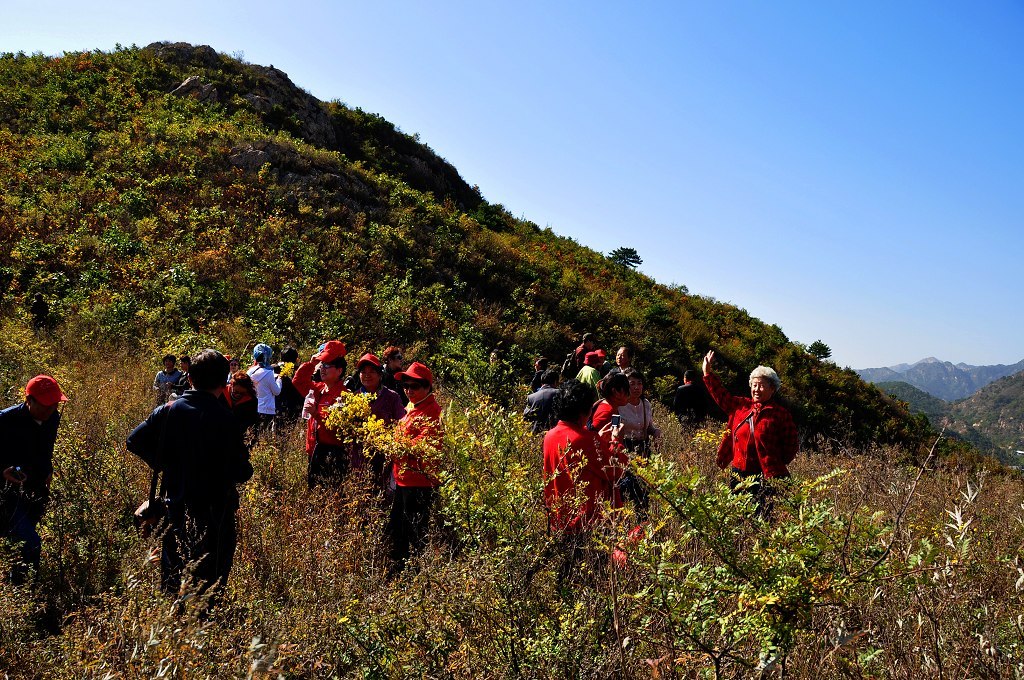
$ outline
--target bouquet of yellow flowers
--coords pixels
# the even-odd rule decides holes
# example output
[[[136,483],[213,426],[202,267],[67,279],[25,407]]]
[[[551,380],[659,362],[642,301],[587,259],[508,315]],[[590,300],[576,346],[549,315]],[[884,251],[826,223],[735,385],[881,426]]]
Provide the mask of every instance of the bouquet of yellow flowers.
[[[384,423],[372,413],[370,405],[376,394],[356,394],[349,392],[343,392],[328,409],[325,424],[340,440],[350,444],[363,444],[368,434],[384,427]]]

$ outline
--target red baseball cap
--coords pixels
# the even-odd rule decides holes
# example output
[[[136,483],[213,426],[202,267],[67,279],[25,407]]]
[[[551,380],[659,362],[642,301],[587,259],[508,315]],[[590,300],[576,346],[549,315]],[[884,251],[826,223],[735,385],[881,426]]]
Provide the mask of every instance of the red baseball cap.
[[[371,353],[366,353],[361,357],[357,363],[356,368],[357,371],[361,369],[364,364],[370,364],[379,369],[383,367],[381,362],[377,356]]]
[[[594,362],[600,363],[602,358],[600,354],[596,351],[592,351],[585,354],[585,364],[592,366]]]
[[[400,381],[407,378],[429,382],[432,388],[434,380],[432,373],[425,365],[419,362],[413,362],[409,367],[402,371],[395,374],[396,380]]]
[[[326,342],[321,352],[314,357],[315,360],[328,363],[346,356],[347,350],[344,343],[336,340]]]
[[[44,406],[52,406],[60,402],[64,402],[68,400],[67,396],[63,392],[55,379],[47,375],[37,375],[28,381],[25,390],[26,396],[31,396],[36,401]]]

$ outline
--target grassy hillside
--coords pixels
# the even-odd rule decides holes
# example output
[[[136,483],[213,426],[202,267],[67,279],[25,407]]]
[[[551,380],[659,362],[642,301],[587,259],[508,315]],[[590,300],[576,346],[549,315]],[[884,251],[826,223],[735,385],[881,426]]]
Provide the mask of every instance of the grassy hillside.
[[[27,377],[44,370],[56,376],[69,395],[57,443],[52,502],[39,528],[44,542],[41,572],[34,586],[13,586],[7,576],[12,547],[0,541],[0,673],[14,677],[373,677],[551,678],[578,677],[1012,677],[1024,674],[1021,477],[921,454],[922,423],[850,372],[813,358],[779,331],[735,308],[661,286],[480,199],[448,164],[380,118],[334,103],[322,107],[271,69],[246,65],[206,49],[160,46],[53,58],[9,54],[0,59],[0,218],[3,313],[0,317],[0,383],[10,404]],[[160,352],[213,345],[236,353],[253,340],[294,341],[306,356],[322,338],[337,335],[359,351],[402,339],[444,377],[444,482],[428,549],[399,580],[389,580],[381,529],[386,510],[352,477],[340,493],[307,491],[302,432],[284,428],[252,449],[255,478],[241,488],[238,549],[224,607],[201,619],[189,592],[178,602],[158,593],[152,541],[136,537],[129,516],[148,489],[147,468],[124,450],[125,435],[152,407],[151,381]],[[719,426],[685,430],[659,406],[654,417],[666,433],[659,453],[635,469],[652,487],[651,519],[636,545],[625,538],[637,521],[630,509],[606,514],[576,569],[558,577],[573,549],[547,530],[536,441],[518,413],[520,393],[508,371],[528,372],[528,354],[568,352],[577,333],[604,327],[606,344],[635,341],[642,360],[660,374],[693,365],[708,346],[726,356],[725,374],[739,390],[756,362],[776,365],[811,443],[837,444],[831,452],[799,456],[770,523],[753,517],[748,496],[731,494],[713,463]],[[33,332],[24,308],[37,291],[52,303],[51,328]],[[629,551],[624,567],[607,558],[615,546]],[[190,76],[198,76],[187,96],[169,95]],[[486,362],[499,345],[510,367]]]
[[[968,398],[955,403],[949,409],[950,428],[970,441],[980,440],[990,444],[1004,461],[1016,465],[1022,464],[1024,457],[1015,452],[1024,450],[1024,371],[1014,375],[997,380]]]
[[[468,367],[483,368],[492,349],[500,348],[513,373],[527,375],[530,355],[564,356],[584,331],[600,330],[606,347],[631,343],[664,392],[712,346],[726,362],[724,378],[742,390],[747,372],[763,362],[781,373],[807,444],[904,443],[913,451],[927,439],[920,422],[848,371],[814,358],[780,331],[732,306],[661,285],[551,231],[514,218],[499,205],[489,204],[429,149],[379,117],[337,102],[322,104],[294,86],[280,70],[244,64],[208,49],[181,45],[46,57],[7,54],[0,61],[0,230],[6,247],[0,251],[0,286],[8,309],[23,309],[37,291],[51,301],[51,320],[90,342],[118,341],[142,348],[184,348],[212,338],[236,349],[256,340],[310,345],[327,337],[342,337],[358,347],[400,342],[436,364],[445,380],[463,381]]]

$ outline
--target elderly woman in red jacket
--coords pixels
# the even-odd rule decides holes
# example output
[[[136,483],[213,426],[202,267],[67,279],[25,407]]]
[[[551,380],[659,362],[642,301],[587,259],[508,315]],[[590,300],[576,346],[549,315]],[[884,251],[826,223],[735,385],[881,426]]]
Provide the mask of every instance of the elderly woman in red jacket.
[[[788,465],[795,457],[798,450],[798,435],[792,416],[776,397],[781,381],[773,369],[760,365],[749,375],[751,398],[730,395],[711,368],[715,357],[714,351],[709,351],[703,361],[704,382],[711,396],[728,417],[728,430],[719,448],[717,462],[722,469],[730,465],[733,473],[730,485],[734,489],[741,479],[757,478],[749,488],[757,502],[759,516],[766,516],[770,511],[770,484],[763,484],[764,480],[789,477]]]
[[[398,438],[404,449],[403,454],[395,459],[393,468],[396,488],[387,529],[391,539],[392,575],[401,570],[412,553],[420,551],[425,545],[431,510],[437,496],[437,488],[440,484],[440,452],[443,436],[443,427],[441,421],[441,407],[433,393],[434,378],[431,371],[421,362],[413,362],[406,370],[396,373],[395,377],[409,400],[407,414],[398,422]]]

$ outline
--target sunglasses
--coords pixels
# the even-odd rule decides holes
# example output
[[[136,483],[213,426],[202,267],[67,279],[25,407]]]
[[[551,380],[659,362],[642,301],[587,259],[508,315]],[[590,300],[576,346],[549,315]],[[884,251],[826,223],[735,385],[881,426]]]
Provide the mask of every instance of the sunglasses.
[[[405,382],[401,383],[402,390],[428,389],[425,386],[419,383],[411,382]]]

